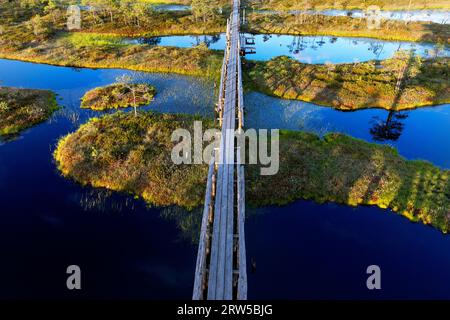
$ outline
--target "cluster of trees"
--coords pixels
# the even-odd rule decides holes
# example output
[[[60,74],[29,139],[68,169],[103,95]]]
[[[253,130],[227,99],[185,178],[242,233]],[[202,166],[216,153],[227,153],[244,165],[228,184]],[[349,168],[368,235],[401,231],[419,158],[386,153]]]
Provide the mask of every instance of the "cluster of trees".
[[[81,18],[82,26],[91,27],[106,24],[110,24],[116,27],[127,27],[148,28],[153,27],[157,28],[159,23],[168,20],[176,22],[179,19],[191,17],[193,21],[206,22],[219,16],[222,14],[222,7],[225,5],[224,0],[191,0],[191,12],[162,12],[157,9],[147,1],[131,0],[22,0],[0,0],[0,11],[7,7],[14,12],[20,9],[20,18],[13,18],[12,23],[24,22],[30,34],[36,39],[40,40],[48,38],[57,30],[65,28],[70,15],[67,10],[70,5],[75,4],[81,6]]]
[[[81,0],[82,4],[89,7],[91,16],[96,16],[98,21],[106,16],[108,17],[109,22],[114,23],[117,19],[126,24],[129,25],[133,24],[139,27],[150,21],[154,15],[158,13],[153,6],[145,2],[133,0]],[[200,19],[205,22],[209,19],[221,13],[222,9],[220,0],[192,0],[191,5],[191,12],[195,19]]]
[[[219,13],[223,12],[222,11],[221,3],[217,0],[192,0],[191,5],[192,14],[193,14],[196,20],[201,18],[205,23],[208,18],[209,18],[213,17]]]
[[[130,0],[82,0],[81,4],[85,6],[90,17],[95,21],[101,23],[106,22],[105,19],[112,23],[118,22],[120,20],[127,24],[133,24],[140,26],[149,20],[154,12],[153,8],[149,4],[142,2]]]

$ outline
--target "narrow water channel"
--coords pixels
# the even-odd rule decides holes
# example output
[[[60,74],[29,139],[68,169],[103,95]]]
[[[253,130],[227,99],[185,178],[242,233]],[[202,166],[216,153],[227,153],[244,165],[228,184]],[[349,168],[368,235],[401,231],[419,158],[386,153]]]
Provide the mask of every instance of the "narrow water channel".
[[[305,63],[321,64],[326,63],[341,63],[362,62],[370,60],[383,60],[392,57],[398,50],[412,50],[418,55],[423,57],[450,56],[449,48],[437,46],[433,44],[401,41],[386,41],[377,39],[327,36],[300,36],[268,34],[265,35],[255,35],[255,45],[251,45],[257,50],[255,54],[246,55],[247,59],[262,61],[270,60],[275,57],[285,55]],[[130,39],[124,39],[124,43],[144,44],[188,48],[197,46],[203,43],[213,50],[223,50],[225,46],[225,34],[216,35],[194,35],[170,36]]]

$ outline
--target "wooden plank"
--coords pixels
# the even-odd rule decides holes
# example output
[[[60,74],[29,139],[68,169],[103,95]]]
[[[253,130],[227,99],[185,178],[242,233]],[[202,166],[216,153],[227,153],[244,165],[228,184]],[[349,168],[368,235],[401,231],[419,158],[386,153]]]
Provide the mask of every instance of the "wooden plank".
[[[225,137],[225,163],[223,167],[224,172],[223,189],[221,209],[220,246],[218,267],[220,275],[217,281],[216,298],[221,299],[232,299],[232,265],[233,257],[229,238],[230,230],[230,216],[231,222],[234,213],[233,208],[234,196],[233,192],[234,178],[234,167],[232,163],[234,156],[234,114],[236,103],[235,97],[236,93],[236,82],[235,67],[236,69],[235,22],[233,18],[232,23],[232,29],[230,53],[227,71],[227,83],[225,95],[225,103],[226,121],[223,126]]]
[[[238,164],[237,168],[238,198],[238,219],[239,251],[238,255],[239,267],[239,272],[237,294],[237,300],[247,300],[247,276],[246,257],[245,234],[244,226],[245,222],[245,175],[244,166],[240,162],[240,149],[237,150]]]
[[[226,199],[227,181],[226,168],[225,164],[227,155],[227,129],[229,125],[229,91],[228,87],[229,79],[227,76],[226,83],[225,99],[223,112],[222,135],[220,145],[220,153],[218,170],[217,191],[215,206],[215,213],[213,239],[210,270],[210,274],[211,276],[208,287],[208,299],[223,299],[223,285],[224,243],[223,237],[225,233],[223,226],[226,216],[226,209],[224,209],[224,199]],[[231,56],[228,56],[227,69],[229,65]]]
[[[230,108],[230,127],[228,132],[229,136],[228,155],[228,165],[227,163],[229,180],[228,187],[227,210],[226,225],[225,272],[225,278],[224,299],[231,300],[233,291],[233,247],[234,241],[233,237],[234,233],[234,199],[235,201],[234,193],[235,167],[234,162],[235,158],[234,145],[235,114],[236,106],[236,90],[237,86],[236,79],[236,65],[237,54],[236,56],[237,47],[234,45],[233,62],[229,69],[230,84],[231,88],[230,93],[230,99],[232,102]],[[236,37],[232,40],[236,43]]]
[[[219,155],[219,162],[217,171],[216,190],[216,194],[214,208],[215,215],[214,216],[212,239],[211,248],[211,252],[210,267],[208,285],[208,299],[212,300],[216,300],[216,294],[217,282],[219,274],[218,266],[219,252],[220,231],[221,217],[222,216],[221,211],[222,191],[223,187],[223,166],[222,161],[224,154],[224,148],[223,135],[221,141]]]
[[[204,299],[203,294],[203,287],[205,279],[206,273],[206,255],[209,227],[209,221],[210,207],[212,199],[212,185],[214,170],[214,157],[213,157],[210,164],[209,168],[206,188],[205,199],[199,243],[194,283],[193,296],[193,300],[199,300]]]
[[[232,150],[230,146],[232,139],[230,132],[233,126],[233,121],[232,114],[234,101],[233,96],[233,85],[232,68],[234,59],[233,50],[231,48],[227,74],[226,105],[225,104],[226,119],[223,129],[225,137],[225,148],[224,152],[225,156],[223,167],[223,174],[224,176],[222,193],[221,214],[220,241],[218,269],[220,273],[217,282],[217,290],[216,297],[219,299],[226,299],[226,293],[227,287],[226,283],[227,273],[226,267],[227,253],[227,223],[230,212],[229,203],[233,196],[230,192],[229,186],[234,183],[234,181],[230,174],[230,153]]]

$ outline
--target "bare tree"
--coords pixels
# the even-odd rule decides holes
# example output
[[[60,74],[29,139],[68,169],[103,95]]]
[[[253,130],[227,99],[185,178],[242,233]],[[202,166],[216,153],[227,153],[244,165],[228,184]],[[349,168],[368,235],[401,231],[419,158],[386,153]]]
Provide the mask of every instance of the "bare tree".
[[[136,92],[136,88],[137,87],[133,86],[132,80],[133,81],[132,77],[129,75],[125,74],[116,78],[116,82],[121,85],[122,85],[126,88],[132,93],[133,97],[133,104],[135,116],[137,116],[137,109]]]

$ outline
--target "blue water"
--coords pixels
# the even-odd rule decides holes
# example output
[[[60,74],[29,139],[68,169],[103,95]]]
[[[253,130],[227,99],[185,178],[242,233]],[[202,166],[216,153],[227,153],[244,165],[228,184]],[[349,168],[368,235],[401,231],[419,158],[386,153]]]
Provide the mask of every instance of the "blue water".
[[[247,59],[266,61],[278,56],[285,55],[306,63],[340,63],[361,62],[375,59],[380,60],[386,59],[391,57],[399,50],[413,50],[416,54],[424,57],[445,56],[450,56],[450,51],[447,47],[443,49],[428,43],[403,42],[399,41],[385,41],[376,39],[343,37],[319,36],[308,36],[274,35],[254,35],[256,45],[250,45],[256,49],[256,54],[247,55]],[[168,36],[148,38],[132,39],[126,39],[125,42],[130,43],[145,43],[153,45],[170,46],[185,48],[197,46],[204,42],[210,49],[217,50],[223,50],[225,47],[225,34],[213,35],[192,36],[188,35],[180,36]]]
[[[126,73],[156,86],[158,93],[149,109],[165,112],[199,113],[211,117],[214,99],[213,84],[194,77],[140,73],[118,70],[75,69],[0,60],[0,77],[3,85],[51,89],[57,92],[61,103],[65,108],[48,121],[27,131],[18,139],[0,145],[0,252],[2,259],[0,266],[0,298],[191,298],[197,247],[189,239],[198,232],[195,227],[182,231],[178,226],[185,226],[191,215],[198,220],[198,213],[190,213],[178,208],[148,208],[140,201],[124,195],[83,187],[60,176],[55,167],[51,154],[59,137],[73,131],[90,117],[103,114],[79,108],[79,99],[86,90],[113,82],[117,76]],[[256,271],[249,274],[249,297],[255,298],[450,298],[450,273],[450,238],[427,226],[414,223],[382,209],[363,207],[357,209],[329,204],[320,205],[302,200],[285,207],[252,209],[246,224],[248,263],[256,261]],[[448,105],[437,108],[409,112],[399,142],[400,151],[444,165],[449,157],[440,143],[446,142],[449,114]],[[299,129],[295,124],[300,105],[287,106],[287,110],[275,108],[286,102],[250,92],[245,97],[247,104],[247,126],[276,127]],[[368,137],[370,119],[375,115],[383,118],[388,114],[377,110],[343,113],[328,109],[310,106],[311,114],[322,116],[311,122],[319,132],[329,124],[350,133]],[[370,264],[378,264],[382,271],[382,292],[369,292],[365,287],[365,268]],[[82,270],[82,290],[77,292],[68,291],[65,286],[67,265],[78,264]],[[421,128],[429,128],[428,134],[418,142]],[[420,112],[425,112],[428,116],[419,116]]]
[[[0,77],[3,81],[1,85],[41,89],[50,89],[56,92],[66,112],[75,112],[82,120],[98,114],[92,111],[79,109],[80,101],[85,92],[96,87],[114,83],[119,76],[128,75],[136,82],[147,82],[152,84],[158,91],[157,99],[144,109],[162,112],[199,114],[205,116],[212,116],[215,100],[211,93],[213,89],[213,84],[201,78],[165,74],[147,73],[116,69],[85,69],[61,67],[47,65],[26,63],[0,59]]]
[[[187,11],[191,10],[191,7],[187,5],[169,4],[161,4],[159,5],[154,5],[155,10],[160,11]]]
[[[450,19],[449,12],[442,10],[400,10],[396,11],[380,10],[378,14],[382,19],[406,21],[417,21],[430,22],[442,24],[450,24]],[[349,16],[355,18],[362,18],[366,17],[366,12],[362,10],[352,10],[332,9],[327,10],[319,10],[321,11],[308,10],[300,11],[305,14],[320,14],[330,16]],[[277,11],[269,10],[258,10],[257,13],[277,13]],[[290,10],[289,13],[293,13],[296,14],[301,12],[297,10]]]
[[[450,148],[446,147],[450,145],[450,104],[423,108],[395,113],[391,121],[399,125],[401,130],[396,131],[398,135],[379,135],[374,129],[388,120],[389,111],[381,109],[369,109],[352,112],[343,112],[327,107],[323,107],[302,101],[284,100],[267,96],[256,92],[250,92],[245,96],[246,114],[246,125],[250,127],[261,128],[299,130],[309,131],[321,135],[331,132],[341,132],[370,142],[385,143],[396,147],[401,155],[409,159],[421,159],[429,161],[443,168],[450,169]]]
[[[442,24],[450,24],[450,16],[448,11],[438,10],[408,10],[390,11],[380,10],[379,15],[384,19],[392,20],[409,21],[420,21],[437,23]],[[332,16],[347,16],[349,15],[355,18],[359,18],[367,16],[365,12],[361,10],[325,10],[319,13]]]

